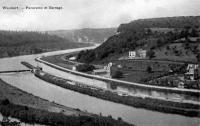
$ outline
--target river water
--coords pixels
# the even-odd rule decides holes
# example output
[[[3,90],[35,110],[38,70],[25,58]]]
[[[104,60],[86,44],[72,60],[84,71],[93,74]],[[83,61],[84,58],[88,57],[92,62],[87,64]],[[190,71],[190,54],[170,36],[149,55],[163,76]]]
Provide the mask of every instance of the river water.
[[[183,116],[174,114],[169,114],[152,111],[143,109],[140,109],[128,106],[107,101],[96,98],[86,95],[85,95],[53,85],[46,82],[37,78],[30,72],[26,72],[24,73],[20,73],[0,74],[0,78],[12,85],[42,98],[67,106],[80,109],[86,111],[97,114],[101,113],[106,116],[111,115],[115,118],[120,117],[124,120],[130,123],[133,123],[139,126],[198,126],[200,123],[200,118],[196,118],[188,117]],[[107,85],[105,82],[97,81],[80,77],[59,71],[45,65],[37,63],[34,59],[39,56],[46,55],[59,54],[65,52],[65,53],[76,50],[74,48],[73,50],[59,51],[47,53],[36,55],[31,55],[0,59],[0,70],[10,70],[27,69],[19,63],[22,61],[26,61],[34,65],[38,65],[42,66],[44,70],[55,75],[69,79],[81,80],[82,82],[90,84],[96,84],[97,86],[102,85],[107,89]],[[123,90],[127,90],[122,87],[118,87],[118,89]]]

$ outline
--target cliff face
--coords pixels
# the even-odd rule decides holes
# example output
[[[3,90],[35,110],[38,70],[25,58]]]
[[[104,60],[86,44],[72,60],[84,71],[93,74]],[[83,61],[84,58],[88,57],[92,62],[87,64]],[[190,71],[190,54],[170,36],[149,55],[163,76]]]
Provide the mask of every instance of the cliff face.
[[[182,55],[188,57],[193,57],[193,60],[197,61],[196,57],[200,52],[199,38],[200,28],[200,16],[193,16],[191,17],[170,17],[164,18],[144,19],[136,20],[131,22],[127,24],[121,24],[117,30],[116,34],[108,38],[107,41],[97,48],[93,50],[82,52],[78,55],[78,60],[82,62],[108,61],[114,59],[115,59],[131,50],[139,49],[140,48],[145,49],[148,51],[154,51],[155,55],[160,59],[163,57],[168,58],[174,57],[173,58],[179,57]],[[177,40],[182,44],[176,45]],[[189,39],[193,39],[193,38],[197,39],[193,42]],[[179,41],[184,38],[186,38],[185,41]],[[165,52],[161,51],[166,48]],[[189,43],[186,46],[185,43]]]

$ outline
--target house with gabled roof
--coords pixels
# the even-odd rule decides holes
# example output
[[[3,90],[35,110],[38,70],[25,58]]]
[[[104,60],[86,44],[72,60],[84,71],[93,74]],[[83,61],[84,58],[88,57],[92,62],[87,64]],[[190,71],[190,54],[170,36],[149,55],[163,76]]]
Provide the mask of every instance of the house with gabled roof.
[[[185,74],[185,78],[191,80],[197,80],[199,78],[200,74],[198,73],[200,73],[200,69],[198,64],[188,64],[187,69],[186,68],[187,72]]]

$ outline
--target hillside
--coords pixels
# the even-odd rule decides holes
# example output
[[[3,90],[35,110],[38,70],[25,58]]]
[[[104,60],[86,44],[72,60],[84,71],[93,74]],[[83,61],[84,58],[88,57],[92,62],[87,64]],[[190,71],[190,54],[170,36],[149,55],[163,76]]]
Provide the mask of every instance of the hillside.
[[[161,59],[170,60],[174,60],[185,61],[193,61],[195,62],[200,61],[199,56],[200,58],[200,38],[199,40],[200,32],[200,16],[192,16],[188,17],[169,17],[163,18],[145,19],[141,19],[133,21],[127,24],[121,24],[117,30],[117,34],[112,36],[105,42],[100,46],[93,50],[82,51],[78,56],[78,61],[83,62],[108,62],[111,60],[115,60],[126,55],[127,55],[128,51],[133,50],[139,49],[141,48],[147,50],[148,58]],[[195,41],[192,40],[195,39]]]
[[[71,41],[54,35],[50,35],[46,33],[31,32],[27,32],[9,31],[0,31],[0,58],[3,57],[8,57],[21,55],[32,54],[40,53],[48,51],[59,50],[64,49],[75,48],[79,47],[88,46],[88,44],[81,43],[77,43],[71,42]]]
[[[186,17],[183,16],[179,17],[171,17],[159,18],[143,19],[136,20],[131,22],[127,24],[121,24],[118,29],[119,32],[133,31],[138,29],[139,28],[178,28],[183,28],[188,26],[192,27],[199,26],[200,24],[200,16],[188,16]]]
[[[85,28],[85,29],[69,30],[64,30],[52,31],[48,31],[49,34],[54,35],[61,36],[59,37],[65,38],[71,40],[75,42],[93,42],[100,43],[104,42],[107,38],[115,34],[116,32],[116,28],[107,28],[97,29],[93,29]]]

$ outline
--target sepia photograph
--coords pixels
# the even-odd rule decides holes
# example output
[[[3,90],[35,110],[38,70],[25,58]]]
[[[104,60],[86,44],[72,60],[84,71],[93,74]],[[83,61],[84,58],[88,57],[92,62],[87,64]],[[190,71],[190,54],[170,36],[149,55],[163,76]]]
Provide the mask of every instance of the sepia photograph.
[[[200,126],[200,0],[0,0],[0,126]]]

